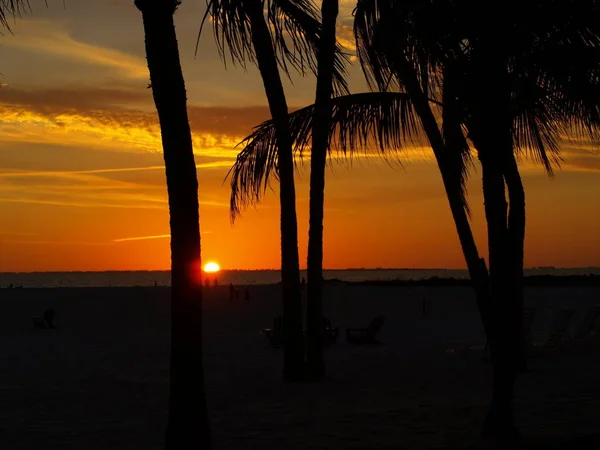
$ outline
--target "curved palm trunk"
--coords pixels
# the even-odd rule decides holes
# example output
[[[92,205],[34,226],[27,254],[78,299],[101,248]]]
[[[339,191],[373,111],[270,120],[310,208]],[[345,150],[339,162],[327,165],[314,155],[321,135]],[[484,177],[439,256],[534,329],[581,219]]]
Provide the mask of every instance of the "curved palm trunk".
[[[256,53],[256,59],[263,82],[278,141],[278,171],[280,184],[281,234],[281,268],[283,299],[284,354],[284,378],[289,381],[296,381],[304,378],[304,341],[302,327],[302,307],[298,247],[294,170],[292,143],[289,128],[287,103],[271,39],[263,13],[263,3],[259,0],[248,1],[247,12],[251,27],[253,45]]]
[[[311,156],[309,220],[309,233],[307,267],[307,370],[311,379],[319,379],[325,375],[325,366],[323,358],[323,350],[324,334],[322,310],[323,284],[323,229],[324,207],[325,173],[331,115],[331,104],[330,100],[333,93],[333,80],[334,60],[336,41],[336,22],[339,8],[338,0],[322,0],[322,18],[323,34],[319,43],[317,85],[313,116],[313,126]]]
[[[433,151],[441,176],[463,253],[473,285],[480,314],[487,334],[489,326],[489,285],[488,272],[484,259],[480,257],[473,235],[468,217],[461,194],[461,185],[459,169],[461,156],[458,150],[450,146],[455,143],[451,140],[445,143],[427,97],[420,86],[417,76],[402,54],[396,59],[399,71],[407,92],[420,119]]]
[[[200,275],[200,247],[198,183],[186,106],[186,92],[181,68],[173,18],[178,2],[174,0],[136,0],[135,4],[142,13],[145,35],[146,52],[154,100],[159,117],[164,155],[169,204],[171,239],[171,332],[170,389],[166,445],[167,450],[177,450],[190,447],[211,449],[211,436],[205,398],[202,356],[202,295]]]

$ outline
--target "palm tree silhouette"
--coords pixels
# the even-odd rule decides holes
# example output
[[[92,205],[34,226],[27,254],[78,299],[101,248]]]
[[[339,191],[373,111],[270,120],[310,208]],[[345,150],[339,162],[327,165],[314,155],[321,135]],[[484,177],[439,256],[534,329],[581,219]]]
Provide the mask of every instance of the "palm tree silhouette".
[[[307,265],[307,366],[308,374],[311,379],[319,379],[325,375],[325,365],[323,359],[323,326],[322,307],[323,273],[323,227],[325,176],[326,159],[329,143],[329,131],[332,114],[330,101],[333,93],[333,80],[336,45],[336,22],[339,9],[338,0],[323,0],[321,12],[323,31],[318,48],[318,60],[316,93],[313,111],[313,122],[311,155],[308,250]]]
[[[205,397],[204,383],[202,335],[202,295],[198,187],[197,175],[187,111],[185,86],[180,61],[173,16],[180,2],[176,0],[135,0],[135,4],[142,14],[145,36],[145,46],[153,97],[159,118],[165,164],[170,216],[171,248],[171,344],[168,419],[166,435],[166,450],[187,448],[191,445],[203,449],[211,449],[211,436]]]
[[[512,409],[513,385],[524,361],[521,330],[522,311],[523,245],[525,233],[525,197],[515,153],[527,150],[551,173],[553,164],[559,162],[558,143],[561,136],[573,131],[597,141],[599,136],[598,79],[598,5],[585,5],[571,10],[568,18],[560,2],[541,3],[545,20],[530,21],[534,8],[521,18],[503,17],[502,26],[491,31],[470,27],[469,16],[461,7],[477,5],[441,1],[419,2],[361,0],[355,11],[355,28],[359,56],[369,82],[382,90],[401,88],[405,93],[362,94],[334,99],[331,139],[343,152],[366,148],[369,140],[377,142],[381,150],[388,148],[399,149],[414,132],[416,115],[431,145],[440,170],[465,257],[473,282],[492,353],[494,369],[494,396],[484,429],[484,435],[494,438],[516,437]],[[490,277],[483,261],[479,258],[468,220],[464,183],[470,154],[465,132],[472,141],[481,162],[490,254]],[[253,164],[267,161],[275,137],[264,122],[244,143],[246,147],[231,172],[232,186],[251,176],[249,172]],[[310,139],[312,106],[291,114],[290,121],[296,151],[302,152]],[[251,189],[264,183],[269,166],[266,170],[256,171],[259,178],[246,185]],[[497,40],[509,28],[514,35],[507,45],[498,47]],[[239,202],[241,195],[232,189],[232,203]],[[504,184],[508,189],[509,210],[504,191]],[[497,88],[491,97],[488,93],[490,86]],[[441,130],[435,116],[442,119]]]
[[[261,74],[278,144],[272,161],[280,184],[279,194],[281,218],[281,274],[282,278],[284,341],[284,378],[290,381],[304,379],[305,353],[302,325],[302,311],[297,228],[293,155],[288,120],[288,107],[279,69],[289,76],[290,67],[302,73],[307,69],[315,71],[317,47],[321,32],[321,25],[317,18],[318,14],[311,2],[306,0],[208,0],[206,18],[209,14],[213,20],[216,42],[222,56],[228,51],[234,62],[245,65],[248,60],[256,63]],[[334,75],[338,89],[347,90],[343,75],[342,55],[338,52],[334,62]],[[232,220],[241,210],[232,208]]]

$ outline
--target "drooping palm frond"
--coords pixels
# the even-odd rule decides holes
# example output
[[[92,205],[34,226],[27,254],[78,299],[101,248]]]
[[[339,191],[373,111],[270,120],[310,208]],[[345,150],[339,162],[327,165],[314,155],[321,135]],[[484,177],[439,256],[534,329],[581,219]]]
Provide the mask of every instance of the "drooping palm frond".
[[[10,31],[9,19],[20,16],[21,14],[30,9],[29,0],[0,0],[0,25]]]
[[[388,152],[395,153],[405,148],[408,144],[417,142],[421,137],[417,116],[407,95],[403,93],[362,93],[332,98],[332,119],[329,134],[329,151],[335,150],[341,155],[350,157],[357,152],[364,152],[374,148],[384,155]],[[268,187],[272,178],[278,179],[277,141],[273,123],[270,119],[257,126],[251,135],[246,138],[239,144],[244,146],[227,176],[231,185],[230,208],[232,221],[248,206],[257,204]],[[290,130],[294,144],[294,152],[300,156],[311,146],[313,119],[313,105],[295,111],[289,115]]]
[[[539,7],[545,12],[544,20],[530,21],[525,16],[515,28],[519,31],[513,54],[511,71],[513,78],[515,113],[514,133],[516,150],[528,149],[530,159],[541,163],[551,176],[554,166],[560,166],[560,141],[572,137],[583,137],[598,145],[600,144],[600,2],[577,2],[570,0],[551,0]]]
[[[561,136],[561,129],[557,110],[551,101],[544,101],[543,93],[539,92],[539,87],[531,84],[527,89],[523,90],[523,94],[517,97],[513,129],[514,152],[518,153],[524,152],[529,159],[542,164],[548,174],[552,175],[554,166],[558,167],[561,161],[559,143]],[[527,80],[521,80],[523,84]]]
[[[467,133],[465,125],[466,119],[464,106],[461,101],[465,86],[458,66],[447,65],[444,69],[440,80],[442,93],[442,104],[440,108],[442,120],[442,133],[446,151],[446,162],[449,174],[457,178],[461,188],[460,193],[463,205],[467,215],[471,215],[467,198],[466,185],[470,168],[472,164],[472,154],[466,137]]]
[[[206,0],[207,9],[203,18],[197,40],[196,51],[198,50],[199,41],[201,36],[206,19],[210,17],[213,23],[213,31],[218,51],[224,61],[228,53],[233,63],[237,63],[245,67],[246,61],[255,62],[255,55],[252,43],[250,22],[247,13],[247,4],[242,0]]]
[[[285,61],[290,61],[295,69],[303,73],[306,67],[315,74],[317,73],[318,42],[322,33],[322,23],[316,18],[320,15],[311,0],[268,0],[268,21],[271,26],[274,44],[285,72],[288,73]],[[333,83],[335,95],[340,96],[350,93],[346,79],[346,70],[345,65],[348,61],[348,57],[343,51],[341,45],[337,44],[334,62]]]
[[[459,45],[465,38],[466,31],[463,22],[462,12],[465,8],[464,2],[455,2],[444,0],[359,0],[354,11],[354,30],[357,46],[357,54],[369,86],[381,90],[402,88],[402,83],[394,69],[393,60],[400,55],[410,61],[421,82],[421,87],[428,96],[433,94],[430,88],[435,89],[437,84],[433,83],[439,75],[439,65],[451,54],[460,49]]]
[[[513,128],[515,151],[524,153],[527,157],[542,164],[549,174],[560,162],[560,138],[573,133],[600,144],[600,69],[600,1],[583,2],[576,0],[532,0],[515,4],[519,13],[503,19],[503,47],[509,56],[509,69],[513,82],[514,121]],[[470,60],[472,49],[485,29],[471,24],[468,11],[476,12],[482,6],[471,0],[359,0],[355,14],[355,32],[359,56],[363,70],[371,85],[383,89],[404,89],[402,74],[395,69],[400,58],[411,63],[413,72],[421,76],[421,88],[431,96],[438,96],[446,82],[444,74],[447,67],[459,65],[464,79],[473,68]],[[442,108],[444,121],[458,115],[455,107],[452,115]],[[469,105],[463,101],[462,106],[465,119],[469,114]],[[459,96],[468,96],[467,90]],[[459,130],[455,123],[452,129]]]
[[[213,20],[214,35],[219,52],[224,60],[228,54],[232,62],[244,66],[248,62],[255,63],[255,51],[253,46],[249,14],[252,8],[258,8],[265,13],[271,36],[271,44],[276,52],[279,65],[286,75],[291,76],[290,67],[304,76],[307,69],[316,74],[316,58],[321,29],[318,12],[311,0],[207,0],[207,8],[198,37],[199,41],[205,20],[209,17]],[[334,82],[335,92],[341,95],[348,93],[348,86],[345,78],[347,57],[338,44],[335,59]]]

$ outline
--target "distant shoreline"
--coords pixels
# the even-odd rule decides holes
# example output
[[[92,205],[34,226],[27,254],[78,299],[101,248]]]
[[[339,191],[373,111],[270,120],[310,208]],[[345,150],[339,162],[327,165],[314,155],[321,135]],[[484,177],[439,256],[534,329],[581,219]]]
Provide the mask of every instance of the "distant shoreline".
[[[401,279],[389,280],[346,281],[338,279],[325,279],[325,285],[335,285],[387,287],[391,286],[404,287],[467,287],[471,285],[471,280],[462,278],[443,278],[434,276],[429,278],[412,280]],[[532,275],[524,277],[524,286],[529,287],[537,286],[535,287],[600,286],[600,275],[591,274],[587,275]],[[40,289],[167,289],[171,286],[160,285],[156,286],[141,285],[135,286],[72,286],[40,287],[0,286],[1,290]],[[279,283],[248,284],[236,284],[237,287],[250,287],[273,286],[279,285]],[[224,288],[229,285],[221,283],[218,287]],[[212,285],[205,289],[215,289]]]
[[[39,274],[104,274],[127,273],[167,273],[171,271],[168,269],[164,270],[99,270],[61,271],[15,271],[0,272],[0,275],[16,275]],[[363,271],[367,272],[384,271],[408,271],[412,272],[427,271],[437,271],[442,272],[446,271],[450,272],[455,271],[467,271],[467,268],[405,268],[394,268],[379,267],[375,268],[343,268],[337,269],[333,268],[324,268],[323,272],[358,272]],[[536,266],[523,268],[526,271],[532,271],[536,270],[549,271],[581,271],[585,270],[596,271],[600,271],[600,267],[593,266],[579,267]],[[222,268],[221,272],[279,272],[280,269],[271,268],[263,269],[230,269]],[[301,268],[300,272],[306,272],[307,268]]]
[[[471,280],[462,278],[443,278],[434,276],[429,278],[416,280],[378,280],[354,282],[350,281],[332,280],[326,280],[327,284],[332,283],[336,283],[352,285],[386,286],[443,286],[447,287],[456,286],[471,286]],[[600,286],[600,275],[590,274],[586,275],[530,275],[524,277],[524,286]]]

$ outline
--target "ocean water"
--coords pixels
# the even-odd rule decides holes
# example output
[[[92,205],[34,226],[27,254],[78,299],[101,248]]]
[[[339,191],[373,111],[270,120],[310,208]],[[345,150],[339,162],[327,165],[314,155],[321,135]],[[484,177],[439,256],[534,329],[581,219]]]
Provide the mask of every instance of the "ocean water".
[[[0,287],[16,286],[29,287],[83,287],[166,286],[170,285],[170,271],[108,271],[106,272],[43,272],[21,273],[0,273]],[[346,270],[324,270],[324,279],[336,279],[355,282],[381,280],[416,280],[434,277],[447,278],[468,278],[467,270],[443,269],[350,269]],[[276,270],[224,270],[216,274],[206,274],[205,278],[212,284],[215,280],[220,284],[249,285],[272,284],[280,282],[280,272]],[[600,268],[557,268],[548,267],[526,269],[526,275],[553,275],[558,276],[595,274],[600,276]],[[301,276],[306,278],[306,272],[302,271]]]

